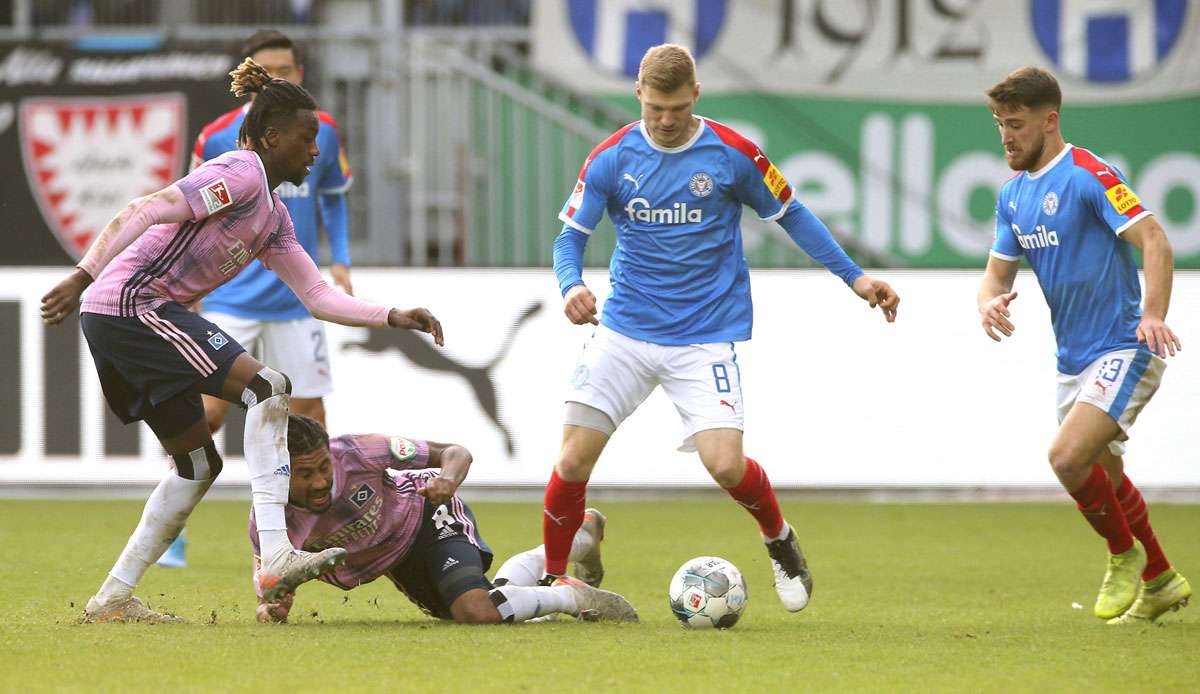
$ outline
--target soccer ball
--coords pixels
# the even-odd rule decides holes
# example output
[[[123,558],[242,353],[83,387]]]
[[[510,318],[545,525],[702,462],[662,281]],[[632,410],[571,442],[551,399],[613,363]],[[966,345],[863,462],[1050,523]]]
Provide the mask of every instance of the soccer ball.
[[[735,625],[745,608],[747,600],[747,587],[740,571],[731,563],[721,558],[704,556],[691,559],[683,564],[671,579],[668,595],[672,611],[684,626],[691,628],[729,628]]]

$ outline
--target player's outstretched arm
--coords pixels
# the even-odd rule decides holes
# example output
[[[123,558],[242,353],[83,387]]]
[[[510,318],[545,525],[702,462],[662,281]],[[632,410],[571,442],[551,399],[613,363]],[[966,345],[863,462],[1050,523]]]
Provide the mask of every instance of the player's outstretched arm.
[[[442,347],[444,340],[441,323],[427,309],[419,308],[404,310],[393,308],[389,309],[363,301],[335,290],[326,283],[313,261],[293,237],[285,247],[260,256],[297,295],[308,310],[318,319],[358,327],[388,327],[419,330],[431,334],[436,344]]]
[[[455,444],[445,444],[434,442],[427,442],[429,452],[427,468],[440,468],[441,472],[437,477],[431,479],[418,493],[428,499],[432,504],[439,505],[448,501],[467,476],[473,457],[465,447]]]
[[[42,298],[41,314],[44,322],[53,325],[59,323],[78,308],[82,293],[108,264],[111,260],[154,224],[181,222],[194,218],[192,210],[178,186],[173,184],[162,190],[131,201],[110,221],[93,242],[84,257],[77,265],[76,269]]]
[[[1168,237],[1153,216],[1146,216],[1124,231],[1121,236],[1142,251],[1144,268],[1146,291],[1142,318],[1136,332],[1138,341],[1145,343],[1150,350],[1161,357],[1174,356],[1182,347],[1180,340],[1166,324],[1165,320],[1169,307],[1173,281],[1173,251]]]
[[[1011,316],[1008,306],[1017,296],[1017,292],[1012,289],[1019,266],[1019,262],[1004,260],[991,254],[977,296],[977,303],[983,329],[990,338],[998,342],[1002,340],[995,330],[1006,336],[1011,336],[1015,328],[1011,321]]]
[[[894,322],[896,317],[900,299],[897,293],[887,283],[864,274],[855,279],[852,285],[853,291],[861,298],[867,301],[871,308],[878,306],[883,313],[887,322]]]
[[[796,201],[790,201],[777,221],[799,247],[812,258],[849,285],[858,296],[867,301],[871,308],[880,307],[887,322],[895,322],[900,297],[887,283],[864,274],[861,269],[845,252],[833,237],[827,226],[806,207]]]

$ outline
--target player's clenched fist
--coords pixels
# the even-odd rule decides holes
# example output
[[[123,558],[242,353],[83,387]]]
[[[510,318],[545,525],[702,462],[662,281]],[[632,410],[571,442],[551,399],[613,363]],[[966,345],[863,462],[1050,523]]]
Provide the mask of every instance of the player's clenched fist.
[[[584,284],[578,284],[569,289],[564,298],[565,303],[564,312],[567,318],[576,325],[592,324],[598,326],[596,297]]]
[[[982,327],[990,338],[998,342],[1002,339],[993,330],[998,330],[1006,336],[1011,336],[1015,328],[1010,319],[1009,303],[1015,299],[1018,294],[1015,290],[997,296],[980,306],[980,310]]]
[[[417,490],[417,493],[428,500],[431,505],[437,506],[448,502],[452,497],[458,486],[455,482],[449,479],[440,476],[430,479],[425,486]]]

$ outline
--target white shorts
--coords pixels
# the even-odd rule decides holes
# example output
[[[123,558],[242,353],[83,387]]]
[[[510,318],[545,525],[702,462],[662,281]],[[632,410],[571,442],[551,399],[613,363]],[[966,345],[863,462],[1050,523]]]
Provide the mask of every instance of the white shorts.
[[[661,385],[681,417],[684,433],[680,451],[695,451],[694,434],[699,431],[720,428],[744,429],[744,424],[740,372],[733,343],[729,342],[674,346],[659,345],[629,338],[600,325],[583,349],[572,376],[566,402],[577,402],[601,410],[618,426],[647,398],[656,386]]]
[[[1107,353],[1097,359],[1076,375],[1058,374],[1056,403],[1058,420],[1060,425],[1076,402],[1085,402],[1102,410],[1115,420],[1121,430],[1117,438],[1109,443],[1110,452],[1117,456],[1124,455],[1128,431],[1143,408],[1157,391],[1167,362],[1144,349],[1127,349]]]
[[[254,320],[217,312],[202,312],[203,317],[219,326],[261,362],[287,375],[292,384],[292,396],[299,398],[320,398],[333,390],[324,323],[311,316],[293,320]]]

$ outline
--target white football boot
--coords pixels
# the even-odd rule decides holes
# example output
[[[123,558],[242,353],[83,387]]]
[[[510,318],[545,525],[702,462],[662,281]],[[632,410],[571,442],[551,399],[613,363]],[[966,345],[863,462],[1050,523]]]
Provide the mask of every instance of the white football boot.
[[[275,559],[270,565],[264,564],[259,576],[259,586],[267,602],[275,602],[283,595],[294,592],[299,585],[331,571],[345,560],[348,551],[342,548],[332,548],[314,553],[298,550],[292,550]]]
[[[187,621],[175,615],[157,612],[149,608],[136,597],[128,596],[107,602],[101,602],[97,596],[92,596],[86,605],[82,622],[91,622],[148,623],[152,624],[165,623],[181,623]]]
[[[794,529],[789,525],[786,539],[765,543],[773,565],[776,590],[783,605],[789,612],[798,612],[807,606],[813,590],[813,580],[806,561],[797,539]]]
[[[551,584],[555,587],[564,586],[573,588],[579,620],[588,621],[615,621],[638,622],[638,615],[632,605],[622,596],[614,592],[593,588],[575,577],[560,577]]]
[[[606,521],[606,516],[594,508],[586,508],[581,530],[589,534],[593,540],[592,549],[585,556],[575,563],[574,572],[575,577],[595,588],[599,587],[604,577],[604,568],[601,558],[601,543],[604,537]]]

